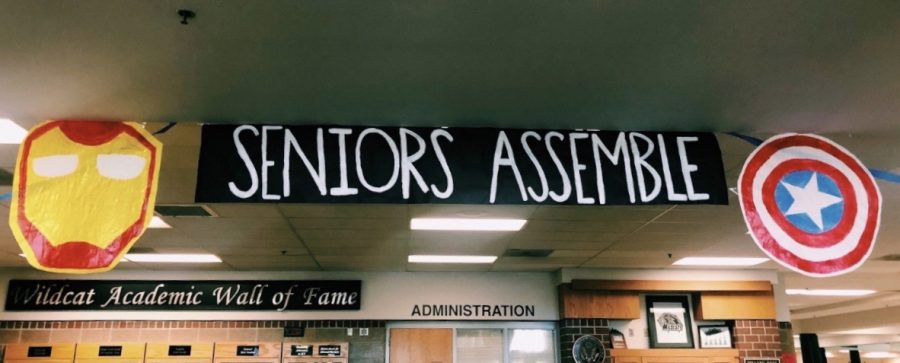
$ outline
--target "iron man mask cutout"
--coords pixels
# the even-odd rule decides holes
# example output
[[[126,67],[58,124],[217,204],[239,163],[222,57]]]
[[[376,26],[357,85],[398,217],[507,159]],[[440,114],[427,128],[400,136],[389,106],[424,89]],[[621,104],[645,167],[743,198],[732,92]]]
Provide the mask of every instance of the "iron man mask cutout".
[[[9,223],[15,237],[29,263],[39,270],[63,273],[88,273],[108,271],[114,267],[146,229],[153,215],[162,147],[161,143],[134,122],[47,121],[33,128],[20,147],[13,182],[13,194]]]

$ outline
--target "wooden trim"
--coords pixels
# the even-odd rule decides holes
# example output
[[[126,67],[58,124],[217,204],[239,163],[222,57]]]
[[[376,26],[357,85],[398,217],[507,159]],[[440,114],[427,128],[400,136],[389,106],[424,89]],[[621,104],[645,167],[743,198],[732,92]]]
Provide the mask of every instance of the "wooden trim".
[[[610,349],[610,357],[738,357],[740,352],[736,349],[658,349]]]
[[[136,359],[143,360],[145,353],[145,347],[146,343],[80,343],[76,345],[76,352],[75,357],[76,362],[99,361],[107,361],[124,362],[130,359]],[[99,351],[100,347],[121,347],[121,356],[99,356]]]
[[[565,319],[578,318],[596,318],[632,320],[640,318],[640,300],[637,292],[619,291],[578,291],[570,289],[568,283],[558,286],[560,316]]]
[[[747,319],[776,319],[776,312],[774,296],[772,292],[700,292],[698,301],[696,315],[698,320],[724,320]]]
[[[772,291],[772,284],[768,281],[700,281],[662,280],[576,280],[571,281],[571,288],[574,290],[595,290],[618,291],[652,291],[685,292],[722,291],[767,292]]]

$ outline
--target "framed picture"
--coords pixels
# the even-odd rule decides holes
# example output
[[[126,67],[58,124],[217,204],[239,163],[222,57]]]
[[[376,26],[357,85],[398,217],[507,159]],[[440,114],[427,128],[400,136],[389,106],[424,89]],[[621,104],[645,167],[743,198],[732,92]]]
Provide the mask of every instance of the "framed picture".
[[[693,348],[692,321],[687,296],[653,296],[647,295],[646,301],[650,348]]]
[[[623,333],[615,329],[610,329],[610,346],[614,349],[627,349],[627,344]]]
[[[700,348],[732,348],[731,329],[726,325],[714,325],[710,326],[698,326],[698,336]]]

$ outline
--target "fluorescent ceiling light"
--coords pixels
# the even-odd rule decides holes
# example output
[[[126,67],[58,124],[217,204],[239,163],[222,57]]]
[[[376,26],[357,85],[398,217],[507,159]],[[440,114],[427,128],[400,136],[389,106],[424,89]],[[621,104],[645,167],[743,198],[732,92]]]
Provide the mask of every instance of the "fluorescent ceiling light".
[[[27,131],[19,125],[9,119],[0,118],[0,144],[20,144],[24,139],[27,134]]]
[[[408,255],[408,263],[461,263],[484,264],[493,263],[497,258],[497,256],[483,256],[461,255]]]
[[[125,258],[132,262],[155,263],[219,263],[223,261],[220,258],[212,254],[173,254],[151,253],[135,253],[133,254],[126,254]]]
[[[875,290],[859,289],[786,289],[786,295],[793,295],[816,296],[848,296],[852,297],[869,295],[875,293]]]
[[[673,265],[686,266],[754,266],[768,261],[767,258],[728,257],[685,257],[673,263]]]
[[[863,355],[863,357],[868,358],[895,358],[899,356],[896,353],[880,351],[875,351],[877,352],[870,352]]]
[[[148,227],[148,228],[159,229],[166,229],[173,228],[161,218],[158,216],[153,216]]]
[[[413,230],[434,230],[457,231],[520,231],[527,221],[523,219],[492,219],[470,218],[412,218],[410,222],[410,228]]]

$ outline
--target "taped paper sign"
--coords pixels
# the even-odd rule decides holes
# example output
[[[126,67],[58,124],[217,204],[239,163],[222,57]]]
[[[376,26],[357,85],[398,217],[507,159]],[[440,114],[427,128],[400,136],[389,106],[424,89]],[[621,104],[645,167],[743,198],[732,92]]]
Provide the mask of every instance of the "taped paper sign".
[[[46,121],[33,128],[20,146],[13,182],[13,195],[9,223],[15,237],[29,263],[39,270],[64,273],[88,273],[108,271],[114,267],[146,229],[152,217],[155,202],[162,144],[135,122]]]
[[[754,240],[769,257],[786,267],[802,274],[815,277],[826,277],[848,273],[862,265],[873,250],[880,221],[881,196],[872,176],[856,157],[842,147],[823,137],[805,134],[781,134],[773,137],[761,144],[747,159],[738,181],[739,197],[745,221]]]

